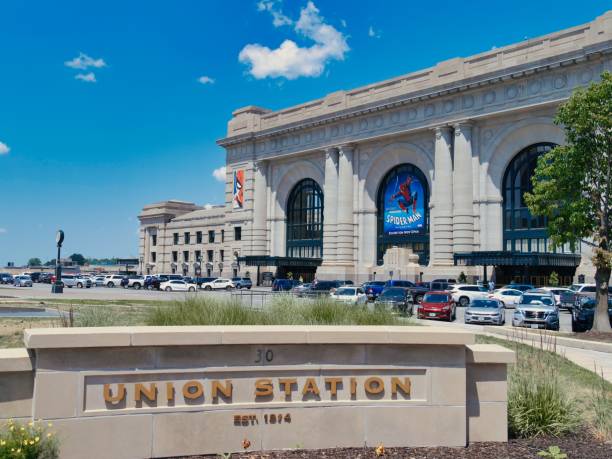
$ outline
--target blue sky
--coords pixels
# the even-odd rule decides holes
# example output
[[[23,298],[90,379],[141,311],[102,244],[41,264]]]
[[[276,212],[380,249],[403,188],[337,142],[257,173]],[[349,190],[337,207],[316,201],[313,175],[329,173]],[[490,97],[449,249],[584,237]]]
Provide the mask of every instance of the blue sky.
[[[138,211],[147,203],[168,199],[188,200],[201,204],[222,202],[224,185],[213,177],[214,170],[224,165],[224,152],[214,142],[225,135],[226,124],[235,108],[252,104],[277,109],[419,69],[456,56],[466,56],[592,20],[610,7],[609,1],[444,1],[429,2],[352,0],[348,1],[315,0],[311,5],[305,0],[144,1],[0,0],[0,90],[0,267],[8,262],[24,263],[31,257],[54,258],[54,232],[60,227],[66,232],[65,251],[94,257],[137,256]]]

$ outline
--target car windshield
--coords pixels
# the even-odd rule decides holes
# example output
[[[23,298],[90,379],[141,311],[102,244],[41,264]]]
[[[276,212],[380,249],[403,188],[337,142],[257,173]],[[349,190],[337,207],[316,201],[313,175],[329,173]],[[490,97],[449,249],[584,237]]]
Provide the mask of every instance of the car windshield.
[[[550,306],[554,305],[550,297],[538,295],[524,295],[521,299],[521,304],[542,304]]]
[[[470,307],[475,308],[498,308],[499,304],[495,301],[491,300],[474,300],[470,306]]]
[[[442,294],[426,294],[423,299],[423,302],[434,303],[444,303],[449,301],[449,299],[448,295]]]
[[[355,288],[339,288],[336,292],[336,296],[354,296],[355,294]]]
[[[571,290],[575,292],[576,290],[577,292],[580,287],[580,285],[572,285],[568,288]]]
[[[405,296],[405,290],[402,288],[391,288],[383,291],[381,295],[380,294],[379,299],[403,299]]]

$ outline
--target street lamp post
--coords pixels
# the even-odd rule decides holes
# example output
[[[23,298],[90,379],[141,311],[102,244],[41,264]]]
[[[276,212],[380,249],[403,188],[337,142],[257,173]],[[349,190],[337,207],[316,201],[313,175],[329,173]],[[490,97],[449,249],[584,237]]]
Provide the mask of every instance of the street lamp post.
[[[60,260],[61,254],[61,248],[64,238],[64,232],[59,229],[56,235],[57,251],[56,265],[55,274],[56,278],[55,282],[52,286],[51,293],[63,293],[63,284],[61,278],[61,264]]]

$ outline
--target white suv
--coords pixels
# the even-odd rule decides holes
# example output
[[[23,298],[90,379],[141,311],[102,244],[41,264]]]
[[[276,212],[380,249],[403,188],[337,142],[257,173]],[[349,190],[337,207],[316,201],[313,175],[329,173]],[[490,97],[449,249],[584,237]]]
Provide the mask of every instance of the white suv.
[[[120,286],[123,278],[123,276],[119,275],[108,275],[104,277],[103,285],[109,288],[112,288],[116,286]]]
[[[64,285],[69,288],[75,287],[80,288],[90,288],[92,285],[91,280],[88,278],[79,275],[67,274],[63,275],[61,279]]]
[[[229,279],[219,278],[212,281],[201,284],[201,288],[208,291],[213,290],[224,289],[229,290],[235,287],[234,283]]]
[[[459,284],[454,286],[451,291],[453,301],[459,305],[463,307],[467,307],[473,300],[480,299],[488,299],[489,293],[487,289],[478,285],[473,285]]]

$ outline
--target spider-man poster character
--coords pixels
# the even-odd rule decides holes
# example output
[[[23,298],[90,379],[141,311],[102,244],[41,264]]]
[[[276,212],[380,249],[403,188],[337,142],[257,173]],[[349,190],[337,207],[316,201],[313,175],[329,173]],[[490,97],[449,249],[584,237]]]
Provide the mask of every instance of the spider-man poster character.
[[[418,196],[418,192],[411,190],[412,177],[407,175],[406,181],[399,185],[399,191],[391,196],[391,200],[397,200],[398,205],[404,212],[409,213],[409,209],[411,206],[412,214],[416,213],[416,209]]]
[[[397,175],[387,185],[384,194],[384,234],[391,235],[416,234],[424,231],[425,214],[424,205],[425,195],[423,185],[418,177],[408,172],[402,172]]]

